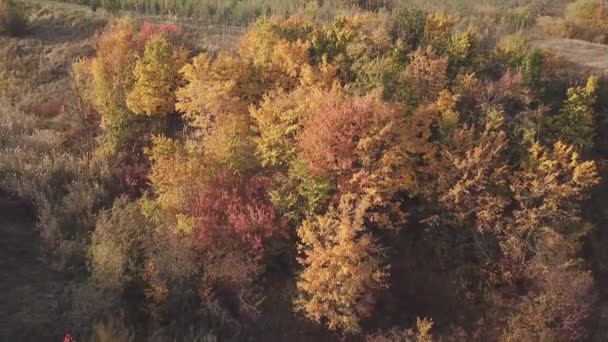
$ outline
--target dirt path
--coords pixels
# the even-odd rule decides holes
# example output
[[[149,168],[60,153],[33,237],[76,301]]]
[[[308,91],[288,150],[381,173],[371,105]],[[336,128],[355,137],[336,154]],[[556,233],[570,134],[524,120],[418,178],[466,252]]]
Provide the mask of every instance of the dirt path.
[[[543,50],[545,50],[563,58],[572,63],[589,68],[600,73],[608,73],[608,45],[598,44],[580,40],[570,39],[545,39],[533,41],[533,44]]]
[[[45,263],[40,248],[40,240],[33,228],[33,223],[28,218],[27,211],[17,203],[0,199],[0,341],[60,341],[64,329],[61,323],[59,306],[61,295],[68,280],[59,273],[50,269]]]

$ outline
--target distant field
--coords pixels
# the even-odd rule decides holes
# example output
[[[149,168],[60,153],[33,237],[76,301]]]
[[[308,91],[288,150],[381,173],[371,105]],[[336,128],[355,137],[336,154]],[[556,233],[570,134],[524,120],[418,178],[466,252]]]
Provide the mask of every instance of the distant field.
[[[103,8],[113,11],[128,11],[151,15],[167,15],[202,19],[218,23],[231,23],[245,26],[261,17],[291,15],[301,10],[314,1],[306,0],[185,0],[179,1],[145,0],[63,0],[63,2],[72,3]],[[376,10],[380,8],[389,8],[414,7],[431,11],[445,11],[449,13],[468,13],[494,11],[504,14],[506,9],[513,9],[521,6],[548,14],[560,13],[568,0],[448,0],[332,0],[330,1],[318,1],[320,19],[330,19],[345,12],[349,12],[356,8],[362,8],[368,10]]]

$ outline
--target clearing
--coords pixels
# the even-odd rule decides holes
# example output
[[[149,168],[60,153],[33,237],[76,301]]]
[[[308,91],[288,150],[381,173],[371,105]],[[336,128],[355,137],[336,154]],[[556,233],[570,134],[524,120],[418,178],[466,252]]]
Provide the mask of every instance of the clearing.
[[[552,39],[545,39],[532,41],[534,45],[557,56],[561,57],[567,61],[577,65],[582,66],[593,71],[603,73],[608,73],[608,45],[593,43],[585,41],[572,39],[562,39],[554,38]]]

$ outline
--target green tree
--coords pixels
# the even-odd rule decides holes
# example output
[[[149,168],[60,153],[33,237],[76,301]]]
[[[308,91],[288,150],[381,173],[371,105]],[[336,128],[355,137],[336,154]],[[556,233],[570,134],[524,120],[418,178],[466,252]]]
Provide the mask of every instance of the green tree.
[[[548,131],[548,136],[555,141],[559,140],[565,143],[573,145],[579,148],[588,148],[592,146],[595,133],[594,117],[595,113],[593,107],[597,98],[597,77],[590,76],[585,87],[577,87],[569,88],[567,92],[567,97],[561,110],[557,115],[547,118],[545,124]]]

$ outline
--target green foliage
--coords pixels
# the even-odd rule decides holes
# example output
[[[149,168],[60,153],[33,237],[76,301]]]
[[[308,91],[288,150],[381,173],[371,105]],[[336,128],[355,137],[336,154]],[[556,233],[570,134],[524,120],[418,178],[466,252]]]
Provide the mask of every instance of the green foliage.
[[[422,41],[424,37],[424,28],[427,14],[422,10],[410,7],[399,7],[392,12],[390,26],[390,32],[394,39],[403,41],[409,50],[415,50]]]
[[[526,81],[530,88],[537,94],[543,94],[543,75],[545,58],[541,51],[535,49],[531,49],[525,56],[522,62],[522,73]]]
[[[545,124],[549,136],[553,139],[562,141],[576,146],[582,149],[586,149],[593,145],[593,140],[595,135],[594,116],[594,105],[596,101],[597,78],[594,76],[590,76],[585,87],[580,86],[578,87],[569,88],[567,92],[567,97],[562,108],[558,114],[552,117],[547,118]]]
[[[446,53],[449,57],[449,73],[452,79],[459,73],[467,73],[472,72],[475,68],[477,48],[477,42],[472,33],[468,32],[453,34],[449,41],[446,49]]]
[[[143,267],[144,240],[148,233],[149,228],[145,219],[140,210],[138,203],[129,201],[126,197],[121,197],[115,201],[111,210],[100,213],[93,233],[90,250],[91,256],[91,268],[94,279],[99,286],[112,289],[121,292],[128,286],[141,278],[141,271]]]

